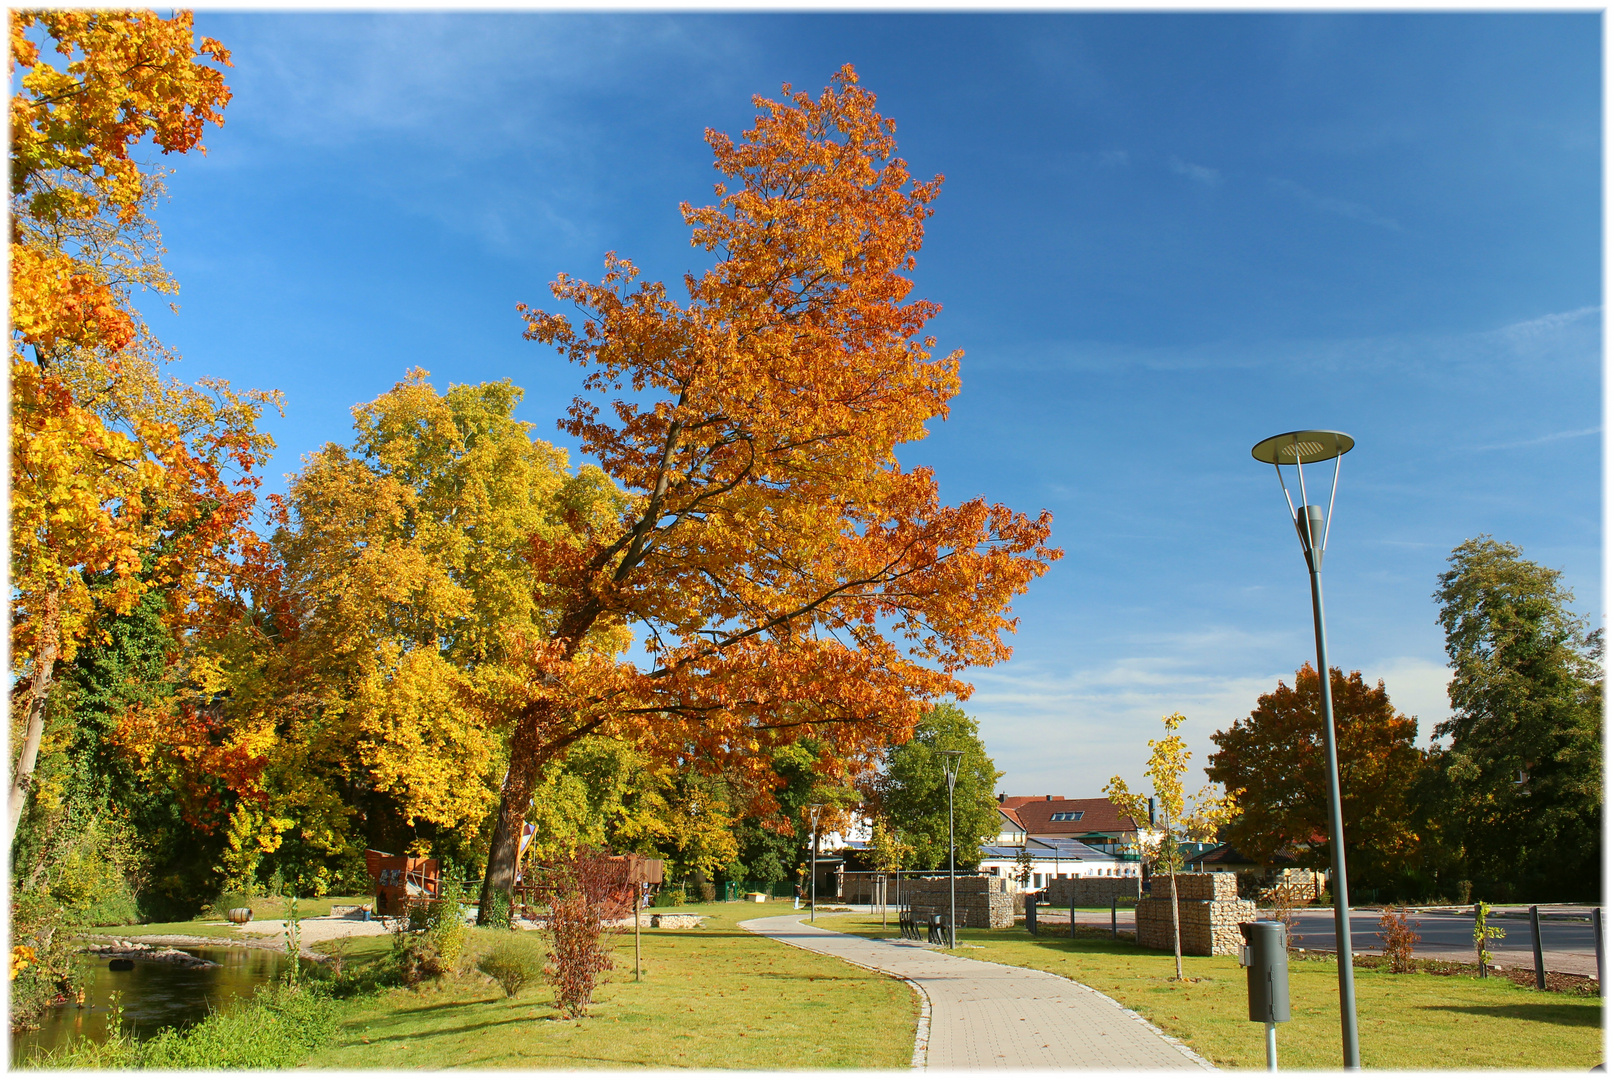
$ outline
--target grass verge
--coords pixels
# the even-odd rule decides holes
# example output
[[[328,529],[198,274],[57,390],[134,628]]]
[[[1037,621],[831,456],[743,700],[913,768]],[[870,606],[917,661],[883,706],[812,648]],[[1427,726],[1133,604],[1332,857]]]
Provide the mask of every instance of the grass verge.
[[[1604,1060],[1600,1000],[1523,988],[1507,980],[1415,973],[1402,975],[1361,967],[1355,971],[1362,1066],[1383,1069],[1588,1069]],[[1023,930],[958,930],[962,956],[1051,972],[1091,986],[1133,1009],[1220,1067],[1257,1069],[1265,1066],[1264,1026],[1248,1021],[1245,972],[1232,957],[1183,957],[1185,982],[1175,983],[1173,956],[1109,938],[1107,930],[1082,933],[1074,940],[1061,934],[1032,937]],[[1289,971],[1292,1020],[1278,1028],[1279,1065],[1286,1069],[1339,1069],[1341,1062],[1336,968],[1331,960],[1292,960]],[[820,927],[872,937],[895,937],[894,927],[882,930],[877,915],[819,916]]]

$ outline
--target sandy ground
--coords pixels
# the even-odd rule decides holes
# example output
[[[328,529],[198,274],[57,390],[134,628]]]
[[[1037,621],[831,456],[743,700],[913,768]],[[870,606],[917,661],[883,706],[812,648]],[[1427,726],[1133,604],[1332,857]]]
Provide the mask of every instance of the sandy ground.
[[[304,945],[345,937],[374,936],[389,933],[380,920],[365,921],[344,917],[326,917],[306,917],[300,920],[300,934]],[[285,921],[269,920],[254,920],[236,927],[238,931],[249,934],[270,935],[283,940],[286,929]]]

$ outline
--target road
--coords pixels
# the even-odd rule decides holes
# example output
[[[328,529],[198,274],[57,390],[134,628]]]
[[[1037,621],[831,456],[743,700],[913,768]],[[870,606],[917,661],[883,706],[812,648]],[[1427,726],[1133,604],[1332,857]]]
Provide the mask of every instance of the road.
[[[1545,968],[1551,972],[1597,977],[1594,931],[1589,920],[1589,907],[1554,906],[1544,909],[1541,922]],[[1420,938],[1414,950],[1417,957],[1472,963],[1475,959],[1472,911],[1413,911],[1408,916]],[[1506,937],[1491,944],[1494,963],[1507,967],[1534,969],[1533,951],[1527,909],[1510,906],[1493,910],[1490,922],[1506,932]],[[1299,948],[1336,952],[1333,912],[1329,909],[1307,909],[1296,913],[1297,931],[1292,944]],[[1376,909],[1352,911],[1351,928],[1354,953],[1381,952],[1382,943],[1378,936],[1380,912]],[[1077,911],[1078,920],[1089,925],[1110,926],[1109,912]],[[1064,911],[1044,907],[1038,917],[1045,922],[1057,922],[1069,917]],[[1124,909],[1117,914],[1120,929],[1133,930],[1132,912]]]
[[[1550,971],[1596,977],[1595,934],[1589,920],[1589,908],[1555,908],[1540,922],[1545,966]],[[1474,963],[1476,952],[1472,935],[1475,921],[1469,912],[1410,912],[1408,918],[1421,938],[1414,950],[1416,956]],[[1508,908],[1493,911],[1489,924],[1503,930],[1507,936],[1490,944],[1495,963],[1505,967],[1534,968],[1533,949],[1527,910]],[[1297,914],[1297,947],[1336,951],[1333,912],[1312,908]],[[1351,929],[1354,952],[1378,952],[1383,948],[1378,935],[1379,911],[1352,912]]]

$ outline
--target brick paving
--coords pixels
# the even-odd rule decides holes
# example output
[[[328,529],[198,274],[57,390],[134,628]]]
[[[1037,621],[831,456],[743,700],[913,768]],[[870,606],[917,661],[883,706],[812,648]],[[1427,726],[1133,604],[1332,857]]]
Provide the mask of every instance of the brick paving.
[[[821,929],[803,922],[804,913],[750,920],[739,924],[745,930],[903,978],[917,986],[928,1001],[928,1033],[922,1017],[914,1066],[946,1070],[993,1068],[1046,1069],[1207,1070],[1214,1067],[1184,1046],[1106,996],[1080,984],[1052,974],[951,955],[917,942],[872,940]]]

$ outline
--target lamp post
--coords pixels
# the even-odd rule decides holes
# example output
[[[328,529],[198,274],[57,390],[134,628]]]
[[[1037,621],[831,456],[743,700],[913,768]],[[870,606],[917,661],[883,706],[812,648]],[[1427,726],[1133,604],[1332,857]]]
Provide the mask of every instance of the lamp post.
[[[819,816],[824,804],[811,804],[809,808],[811,817],[812,837],[812,850],[810,876],[810,923],[816,923],[816,871],[818,859],[818,826]]]
[[[939,751],[948,788],[949,820],[949,920],[948,927],[949,949],[956,949],[956,892],[955,869],[954,808],[954,790],[963,752],[956,751]]]
[[[1324,613],[1320,573],[1335,499],[1341,457],[1355,445],[1351,436],[1340,432],[1315,430],[1285,433],[1261,441],[1251,449],[1254,459],[1274,466],[1299,537],[1310,575],[1321,706],[1320,717],[1325,749],[1334,897],[1337,965],[1344,1067],[1352,1070],[1360,1068],[1348,897],[1337,751],[1326,645]],[[1334,460],[1334,472],[1327,512],[1308,502],[1303,470],[1304,465]],[[1301,505],[1297,511],[1280,466],[1294,465],[1301,496]]]

